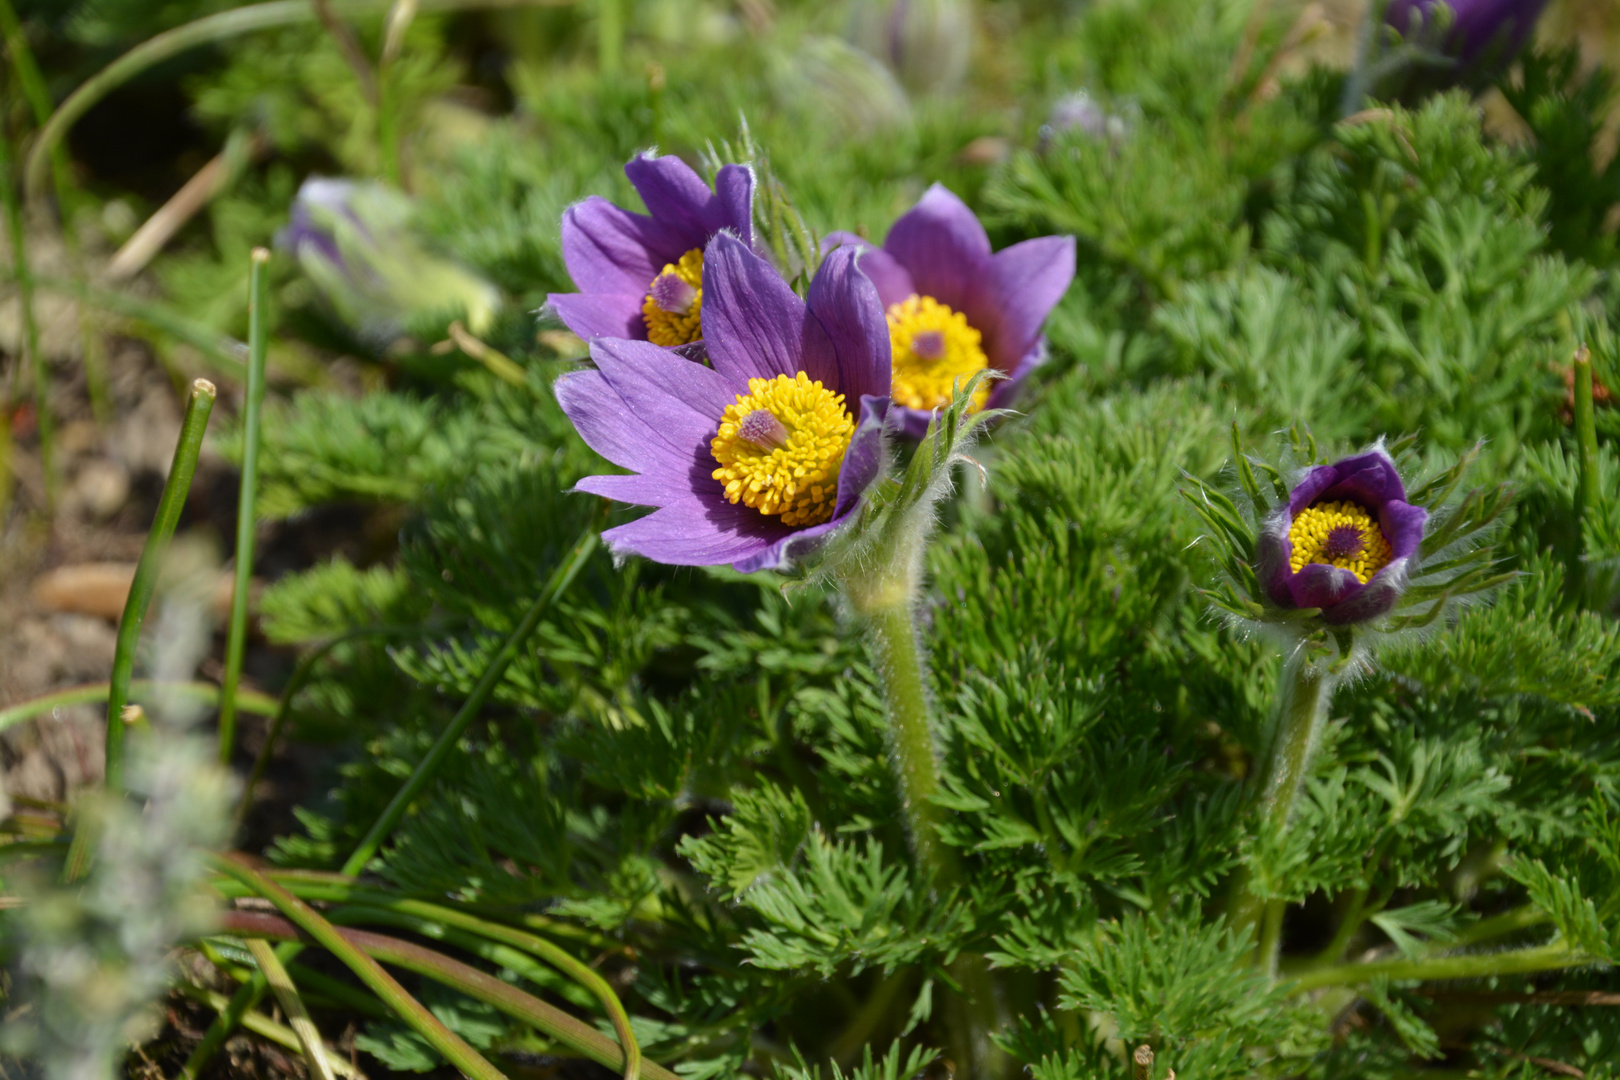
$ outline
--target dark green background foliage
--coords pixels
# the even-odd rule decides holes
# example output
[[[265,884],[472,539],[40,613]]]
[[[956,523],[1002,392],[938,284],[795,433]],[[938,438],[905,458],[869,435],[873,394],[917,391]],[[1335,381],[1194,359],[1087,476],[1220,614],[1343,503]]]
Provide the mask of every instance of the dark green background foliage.
[[[738,132],[739,113],[811,227],[881,233],[934,180],[977,208],[998,245],[1057,231],[1079,238],[1078,281],[1049,324],[1050,357],[1021,406],[980,448],[989,486],[966,474],[931,555],[925,626],[945,775],[946,836],[967,861],[966,885],[941,897],[923,888],[900,826],[870,656],[829,595],[815,586],[595,556],[497,690],[492,706],[374,868],[396,888],[542,913],[615,976],[649,1053],[696,1078],[758,1068],[890,1080],[915,1072],[944,1038],[934,1003],[959,952],[990,955],[1006,997],[1005,1050],[1040,1080],[1129,1075],[1122,1049],[1146,1040],[1186,1080],[1247,1076],[1533,1075],[1532,1056],[1612,1077],[1620,1052],[1620,1013],[1511,1000],[1534,989],[1620,989],[1605,968],[1500,980],[1487,1005],[1395,980],[1310,998],[1264,982],[1220,918],[1230,871],[1259,844],[1258,891],[1287,901],[1284,975],[1383,950],[1420,957],[1490,916],[1531,902],[1547,917],[1488,948],[1566,938],[1596,958],[1620,956],[1620,571],[1620,413],[1599,409],[1604,499],[1577,525],[1575,457],[1563,376],[1578,342],[1590,343],[1599,382],[1616,387],[1614,242],[1597,228],[1620,199],[1616,170],[1590,164],[1609,77],[1580,78],[1566,55],[1530,58],[1511,101],[1537,138],[1513,145],[1484,136],[1477,108],[1460,93],[1338,121],[1338,78],[1313,72],[1268,97],[1227,74],[1243,28],[1242,4],[1137,0],[1084,7],[995,5],[989,75],[963,99],[917,99],[899,126],[853,133],[824,102],[764,91],[803,31],[841,25],[787,4],[774,38],[714,44],[672,19],[632,40],[663,72],[605,77],[581,59],[591,24],[571,10],[524,22],[549,44],[506,73],[511,116],[428,116],[458,71],[451,22],[422,17],[392,78],[403,113],[444,140],[414,168],[421,223],[432,246],[488,276],[509,300],[488,340],[524,366],[527,387],[507,386],[467,360],[428,353],[441,325],[378,352],[339,326],[287,259],[277,263],[278,350],[340,349],[377,366],[365,397],[318,385],[285,398],[267,421],[262,513],[281,518],[340,500],[405,507],[398,552],[361,569],[340,560],[279,580],[263,598],[266,632],[287,645],[378,627],[335,648],[296,703],[299,737],[334,748],[330,792],[272,852],[285,865],[331,867],[350,850],[581,531],[633,513],[566,490],[600,465],[571,432],[548,388],[573,355],[528,314],[567,281],[558,249],[559,212],[588,193],[635,205],[619,166],[649,144],[690,158]],[[1179,487],[1221,468],[1234,422],[1251,445],[1296,421],[1341,451],[1411,432],[1431,473],[1483,439],[1472,484],[1511,483],[1517,499],[1502,543],[1522,576],[1447,628],[1397,642],[1376,671],[1342,691],[1296,827],[1282,840],[1259,837],[1241,798],[1270,714],[1280,667],[1272,643],[1221,623],[1200,595],[1212,571]],[[170,299],[200,322],[239,327],[247,244],[264,242],[292,196],[294,168],[376,174],[376,139],[351,108],[353,77],[324,36],[311,29],[265,35],[194,78],[197,117],[211,129],[260,124],[277,162],[213,209],[212,238],[164,264]],[[1036,132],[1051,100],[1081,85],[1129,122],[1117,138]],[[439,1013],[481,1046],[525,1045],[500,1019],[448,998]],[[365,1046],[396,1069],[428,1066],[426,1048],[379,1024]],[[989,163],[960,151],[983,134],[1008,137],[1011,155]],[[82,29],[117,37],[119,4]],[[1288,27],[1261,25],[1263,58]]]

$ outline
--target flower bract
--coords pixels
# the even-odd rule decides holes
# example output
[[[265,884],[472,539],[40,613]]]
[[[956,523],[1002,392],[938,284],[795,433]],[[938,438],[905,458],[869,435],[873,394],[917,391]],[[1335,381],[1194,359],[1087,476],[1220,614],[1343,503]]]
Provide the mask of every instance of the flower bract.
[[[575,334],[588,341],[602,337],[649,341],[662,346],[684,346],[702,338],[702,255],[710,239],[724,229],[751,246],[754,175],[746,165],[726,165],[718,170],[712,191],[698,174],[677,157],[640,155],[632,159],[624,170],[646,206],[648,214],[632,213],[595,195],[567,209],[562,220],[563,258],[579,292],[549,295],[549,306]]]
[[[953,385],[988,367],[1005,377],[986,388],[979,407],[998,408],[1010,401],[1019,384],[1043,357],[1043,322],[1067,290],[1075,272],[1075,240],[1069,236],[1031,238],[994,254],[985,230],[971,210],[955,194],[936,184],[892,226],[880,249],[849,233],[832,233],[828,241],[861,249],[861,268],[872,278],[887,315],[893,354],[893,393],[903,431],[911,437],[922,437],[934,410],[949,404]]]
[[[883,431],[889,409],[890,355],[883,311],[872,281],[857,268],[855,248],[836,250],[825,259],[802,301],[770,266],[730,233],[721,233],[705,249],[701,285],[705,301],[705,346],[712,368],[645,341],[599,338],[591,344],[596,370],[568,374],[556,383],[557,399],[585,441],[602,456],[633,474],[590,476],[576,489],[656,509],[652,514],[602,534],[613,550],[676,565],[731,564],[740,571],[783,568],[814,549],[849,519],[884,466]]]
[[[1257,546],[1260,581],[1270,599],[1282,608],[1321,608],[1322,620],[1333,625],[1362,623],[1391,612],[1406,586],[1411,562],[1423,540],[1428,511],[1407,503],[1404,485],[1390,457],[1380,448],[1330,464],[1311,467],[1291,490],[1288,502],[1265,524]]]

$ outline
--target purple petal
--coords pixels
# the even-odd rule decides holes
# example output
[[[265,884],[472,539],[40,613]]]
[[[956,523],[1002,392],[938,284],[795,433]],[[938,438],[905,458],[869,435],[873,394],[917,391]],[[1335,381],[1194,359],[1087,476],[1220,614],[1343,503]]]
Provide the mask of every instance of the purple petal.
[[[732,164],[724,166],[716,173],[715,194],[720,215],[709,230],[710,235],[723,230],[733,231],[744,244],[752,248],[753,244],[752,225],[752,205],[755,183],[753,171],[749,166]]]
[[[1066,293],[1075,275],[1075,238],[1067,236],[1047,236],[1024,241],[998,252],[990,260],[987,291],[997,316],[994,323],[978,326],[986,335],[986,350],[991,365],[1009,374],[1034,347],[1047,316]]]
[[[1290,497],[1290,512],[1296,515],[1317,501],[1347,499],[1373,510],[1390,500],[1405,500],[1404,486],[1389,456],[1379,448],[1342,460],[1332,464],[1313,467],[1294,488]]]
[[[736,397],[722,375],[649,342],[617,339],[598,339],[591,344],[591,356],[605,380],[618,394],[628,412],[641,420],[670,455],[683,462],[691,460],[695,449],[706,455],[725,409]]]
[[[1376,573],[1367,584],[1339,603],[1322,611],[1323,621],[1331,625],[1343,625],[1362,622],[1382,616],[1392,610],[1405,589],[1407,559],[1396,559]]]
[[[704,246],[710,233],[710,219],[719,217],[718,211],[711,212],[710,204],[716,201],[714,193],[697,173],[678,157],[672,155],[654,156],[639,154],[626,164],[624,171],[645,205],[651,217],[682,238],[683,251]]]
[[[887,394],[879,395],[864,395],[859,399],[855,430],[841,464],[833,522],[853,510],[868,487],[883,471],[886,461],[883,437],[891,403]]]
[[[1374,511],[1389,500],[1405,500],[1404,486],[1392,460],[1379,449],[1335,463],[1340,478],[1319,497],[1324,499],[1339,500],[1348,499]]]
[[[1309,468],[1304,475],[1295,485],[1290,493],[1289,512],[1290,518],[1296,517],[1318,500],[1322,493],[1338,481],[1340,477],[1337,465],[1320,465]]]
[[[595,195],[565,210],[561,230],[562,247],[565,264],[578,289],[587,293],[633,293],[643,297],[649,284],[665,264],[675,261],[684,252],[697,244],[686,244],[682,235],[661,222],[622,209]]]
[[[1409,504],[1403,501],[1391,500],[1379,508],[1380,527],[1390,545],[1393,557],[1400,560],[1409,558],[1417,553],[1424,536],[1428,513],[1426,509]]]
[[[1297,573],[1289,576],[1287,583],[1293,602],[1292,607],[1326,609],[1347,599],[1364,588],[1352,571],[1320,563],[1308,563]]]
[[[553,390],[558,403],[588,446],[613,464],[639,472],[668,472],[659,468],[667,456],[662,443],[640,418],[630,412],[619,395],[598,371],[579,371],[564,375],[555,382]]]
[[[1291,522],[1288,516],[1280,513],[1274,515],[1257,538],[1256,555],[1256,572],[1260,583],[1269,598],[1280,607],[1289,608],[1297,606],[1288,583],[1292,573],[1290,566],[1291,548],[1288,532]]]
[[[801,370],[835,391],[839,389],[837,356],[825,329],[770,265],[729,234],[721,233],[707,246],[704,264],[703,328],[706,348],[716,371],[725,376],[739,394],[746,391],[746,380],[755,377],[770,379],[779,374],[792,375]]]
[[[926,435],[929,426],[936,414],[936,410],[922,410],[895,404],[893,423],[898,433],[907,440],[914,442],[922,440]]]
[[[826,384],[844,396],[847,404],[871,394],[889,399],[892,368],[890,337],[883,309],[872,281],[857,268],[858,249],[844,246],[827,255],[810,286],[807,303],[810,311],[826,332],[834,350],[838,372],[835,383]]]
[[[1023,384],[1029,375],[1046,360],[1045,338],[1038,338],[1030,350],[1015,363],[1008,378],[996,381],[986,402],[986,409],[998,409],[1010,407],[1017,398]]]
[[[629,474],[625,475],[605,474],[584,477],[575,484],[573,490],[592,494],[625,503],[648,506],[665,506],[690,498],[691,492],[683,488],[672,486],[667,478],[652,474]]]
[[[889,253],[855,234],[846,232],[833,232],[823,238],[823,250],[828,254],[840,247],[851,246],[859,251],[859,269],[872,280],[884,311],[894,304],[902,302],[917,292],[911,274]]]
[[[901,216],[891,228],[882,247],[910,273],[917,293],[931,296],[958,311],[968,312],[984,288],[984,277],[991,255],[989,239],[978,219],[964,202],[941,185],[934,184],[912,210]]]
[[[748,560],[764,553],[793,530],[747,506],[733,505],[717,494],[708,498],[689,498],[667,506],[637,520],[603,532],[603,539],[615,553],[634,553],[661,563],[676,565],[716,565]]]
[[[647,331],[641,308],[645,294],[611,293],[564,293],[548,295],[547,302],[549,307],[573,333],[588,342],[598,337],[646,339]]]

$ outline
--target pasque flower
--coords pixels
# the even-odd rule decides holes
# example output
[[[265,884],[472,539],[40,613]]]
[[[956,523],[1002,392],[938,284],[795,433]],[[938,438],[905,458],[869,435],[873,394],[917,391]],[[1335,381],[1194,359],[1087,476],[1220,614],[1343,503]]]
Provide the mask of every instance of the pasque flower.
[[[287,224],[276,237],[277,245],[293,253],[304,271],[342,318],[365,337],[386,344],[422,318],[422,313],[456,312],[476,335],[485,332],[501,304],[497,288],[460,264],[428,250],[410,226],[415,206],[407,195],[378,182],[310,177],[299,187]]]
[[[834,252],[825,259],[804,302],[743,240],[723,232],[710,242],[703,255],[705,346],[711,368],[644,341],[598,337],[590,348],[597,369],[565,375],[556,385],[557,399],[585,441],[604,457],[634,474],[587,476],[576,489],[631,503],[656,507],[655,512],[602,534],[613,550],[676,565],[730,564],[742,571],[782,567],[815,548],[849,519],[884,466],[883,429],[889,405],[889,342],[881,305],[872,282],[857,269],[854,248]]]
[[[1287,503],[1269,519],[1257,541],[1259,579],[1269,598],[1282,608],[1320,608],[1323,621],[1333,626],[1366,622],[1391,612],[1407,586],[1409,564],[1422,542],[1429,511],[1407,503],[1404,485],[1390,457],[1380,447],[1369,452],[1308,469],[1291,491]]]
[[[993,254],[986,232],[972,211],[955,195],[937,183],[891,227],[880,249],[849,233],[832,233],[828,242],[861,248],[860,267],[872,280],[886,312],[893,357],[892,398],[901,410],[901,427],[912,438],[924,435],[933,411],[950,403],[954,385],[989,367],[1006,377],[983,385],[975,406],[995,408],[1009,401],[1023,379],[1042,360],[1044,320],[1068,289],[1075,271],[1075,242],[1071,236],[1052,236],[1027,240]]]
[[[649,341],[661,346],[683,346],[703,337],[703,252],[710,239],[723,229],[732,232],[746,246],[752,243],[753,172],[744,165],[727,165],[718,170],[713,190],[678,157],[641,154],[625,165],[625,173],[648,209],[647,215],[627,211],[595,195],[567,209],[562,219],[562,246],[565,264],[580,292],[549,295],[548,303],[569,329],[587,341],[602,337]]]
[[[1488,80],[1501,70],[1527,43],[1546,4],[1546,0],[1443,0],[1451,15],[1441,15],[1442,0],[1390,0],[1383,19],[1405,42],[1435,51],[1449,63],[1429,67],[1423,74],[1412,73],[1412,80],[1426,87],[1456,84],[1477,84]]]

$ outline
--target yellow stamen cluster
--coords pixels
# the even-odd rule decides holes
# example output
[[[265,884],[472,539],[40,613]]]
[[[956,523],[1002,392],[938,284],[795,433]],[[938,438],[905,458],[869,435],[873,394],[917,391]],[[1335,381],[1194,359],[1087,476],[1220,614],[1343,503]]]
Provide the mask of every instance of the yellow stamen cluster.
[[[650,341],[661,346],[683,345],[701,338],[701,307],[703,254],[702,249],[696,248],[684,253],[676,263],[665,265],[658,277],[672,274],[697,291],[685,313],[666,311],[655,300],[651,283],[641,309]]]
[[[750,378],[748,395],[738,395],[735,404],[727,407],[710,449],[721,467],[713,470],[712,477],[723,482],[726,498],[734,504],[741,502],[768,515],[780,515],[784,525],[810,526],[830,520],[835,510],[839,472],[854,429],[853,419],[844,406],[844,398],[801,372],[794,377],[779,375],[772,379]],[[786,433],[779,446],[760,446],[741,437],[743,419],[759,409],[774,415]]]
[[[1315,504],[1303,511],[1294,519],[1288,534],[1292,547],[1290,569],[1297,574],[1306,564],[1316,563],[1350,570],[1363,585],[1392,559],[1391,549],[1375,518],[1364,507],[1349,501],[1330,501]],[[1334,548],[1343,548],[1342,540],[1353,528],[1361,543],[1349,545],[1356,549],[1353,554],[1339,554]],[[1335,530],[1345,530],[1337,537],[1329,537]]]
[[[888,307],[887,317],[892,349],[892,398],[897,404],[926,411],[949,405],[955,383],[964,381],[989,365],[981,343],[981,332],[969,325],[964,315],[928,296],[913,295]],[[973,409],[982,408],[992,386],[986,380],[974,394]]]

